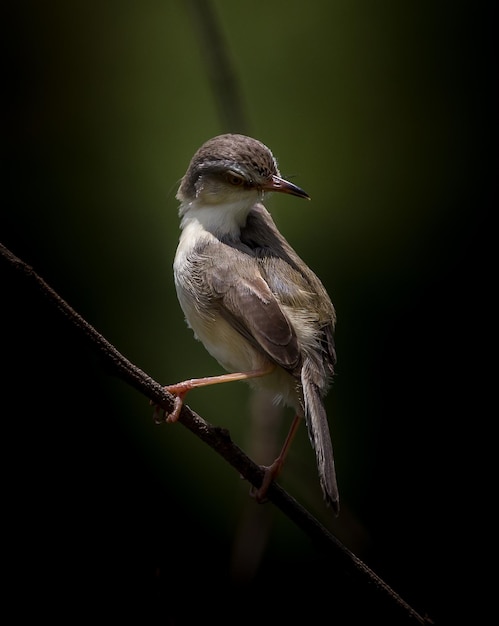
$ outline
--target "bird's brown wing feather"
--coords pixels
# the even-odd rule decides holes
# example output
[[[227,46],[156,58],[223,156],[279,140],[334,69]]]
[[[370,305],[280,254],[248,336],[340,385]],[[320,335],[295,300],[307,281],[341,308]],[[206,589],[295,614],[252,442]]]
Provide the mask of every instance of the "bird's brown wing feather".
[[[253,345],[264,353],[277,364],[292,373],[296,373],[301,363],[300,353],[297,338],[293,328],[267,283],[258,272],[254,264],[246,264],[242,258],[238,263],[227,264],[219,263],[209,269],[209,280],[218,303],[218,312]]]

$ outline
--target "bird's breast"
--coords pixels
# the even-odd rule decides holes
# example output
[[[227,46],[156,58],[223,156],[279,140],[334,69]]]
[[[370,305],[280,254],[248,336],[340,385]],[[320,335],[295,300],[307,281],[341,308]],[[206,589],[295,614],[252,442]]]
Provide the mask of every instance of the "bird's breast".
[[[174,260],[174,277],[178,300],[185,316],[186,321],[198,340],[202,342],[206,349],[226,370],[231,372],[246,371],[263,367],[268,360],[222,316],[220,311],[221,303],[220,298],[213,290],[208,277],[208,268],[214,259],[205,254],[205,245],[219,245],[215,237],[206,231],[198,223],[192,222],[182,233]]]

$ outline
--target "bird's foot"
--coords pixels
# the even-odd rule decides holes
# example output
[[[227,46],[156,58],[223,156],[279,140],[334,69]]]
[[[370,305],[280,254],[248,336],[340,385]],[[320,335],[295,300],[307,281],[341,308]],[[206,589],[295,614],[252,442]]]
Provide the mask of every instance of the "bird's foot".
[[[165,422],[168,423],[173,423],[178,420],[184,401],[185,396],[192,387],[187,381],[163,387],[164,389],[175,396],[173,411],[167,414],[166,410],[150,401],[155,407],[153,415],[153,419],[157,424]]]
[[[267,494],[269,487],[276,478],[280,471],[282,466],[282,460],[278,458],[269,466],[261,466],[264,471],[264,475],[261,486],[257,488],[253,486],[250,489],[250,496],[254,498],[258,503],[262,504],[268,501]]]

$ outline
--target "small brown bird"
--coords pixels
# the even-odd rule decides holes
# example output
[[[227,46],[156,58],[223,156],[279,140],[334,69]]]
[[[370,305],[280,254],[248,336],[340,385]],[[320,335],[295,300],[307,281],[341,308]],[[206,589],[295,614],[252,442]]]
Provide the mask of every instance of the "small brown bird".
[[[301,259],[278,230],[270,214],[262,203],[267,192],[279,192],[310,199],[302,189],[282,178],[273,154],[263,143],[247,136],[235,134],[224,134],[210,139],[194,154],[177,194],[182,231],[174,262],[174,278],[179,301],[189,326],[208,351],[229,374],[185,381],[165,388],[177,397],[174,410],[167,419],[174,422],[178,417],[186,394],[191,388],[242,379],[271,392],[276,401],[292,407],[296,414],[280,454],[267,470],[263,483],[255,495],[262,501],[270,484],[279,472],[300,421],[305,418],[311,443],[315,451],[320,481],[326,502],[338,513],[339,500],[332,446],[324,402],[334,371],[336,356],[333,336],[336,318],[334,308],[322,283]]]

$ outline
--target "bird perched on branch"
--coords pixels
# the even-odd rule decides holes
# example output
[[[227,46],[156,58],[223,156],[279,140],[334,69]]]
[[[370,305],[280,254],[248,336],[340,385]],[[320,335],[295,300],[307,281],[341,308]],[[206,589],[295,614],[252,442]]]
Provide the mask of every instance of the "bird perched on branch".
[[[174,278],[179,301],[189,326],[208,351],[229,374],[189,380],[165,388],[176,396],[174,410],[166,420],[172,422],[178,418],[186,393],[196,387],[238,380],[243,380],[273,393],[275,401],[294,408],[295,417],[280,454],[266,470],[262,485],[254,495],[262,501],[269,486],[280,470],[301,419],[305,419],[311,443],[315,451],[320,482],[326,502],[338,513],[339,500],[332,446],[324,402],[334,371],[336,356],[333,336],[336,318],[333,305],[323,285],[281,234],[263,203],[267,192],[280,192],[310,200],[306,191],[282,178],[272,152],[261,142],[243,135],[225,134],[209,139],[194,155],[176,195],[180,202],[181,234],[174,262]]]

